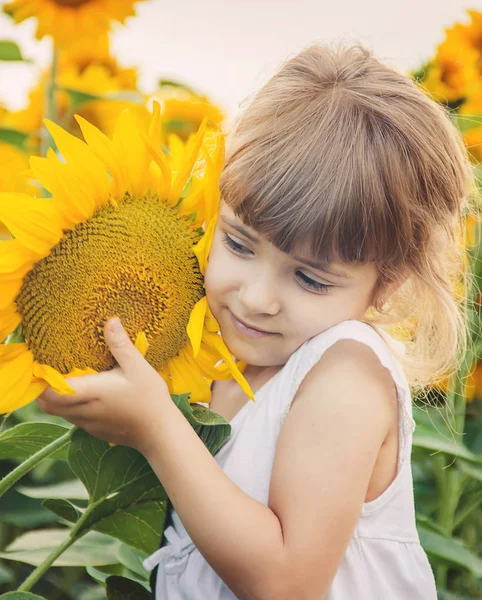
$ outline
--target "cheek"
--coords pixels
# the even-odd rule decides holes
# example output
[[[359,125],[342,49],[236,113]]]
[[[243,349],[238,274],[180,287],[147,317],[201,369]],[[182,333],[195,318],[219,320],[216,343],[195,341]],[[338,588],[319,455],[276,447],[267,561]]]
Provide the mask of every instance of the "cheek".
[[[219,246],[223,243],[215,238],[210,253],[204,280],[204,285],[209,304],[214,304],[218,295],[230,287],[231,278],[229,274],[233,273],[233,269],[223,247]]]

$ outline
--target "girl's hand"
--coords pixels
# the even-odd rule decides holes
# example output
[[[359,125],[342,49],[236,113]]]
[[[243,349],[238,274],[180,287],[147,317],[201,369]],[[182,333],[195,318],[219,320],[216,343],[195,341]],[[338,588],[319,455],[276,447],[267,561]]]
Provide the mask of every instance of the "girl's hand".
[[[171,402],[167,386],[161,376],[147,362],[132,343],[118,318],[113,318],[108,321],[104,329],[106,343],[119,366],[109,371],[78,377],[69,378],[68,383],[75,390],[75,395],[59,395],[49,387],[38,399],[39,407],[46,413],[62,417],[85,430],[92,435],[108,442],[132,447],[145,454],[156,434],[156,424],[161,417],[166,402]]]

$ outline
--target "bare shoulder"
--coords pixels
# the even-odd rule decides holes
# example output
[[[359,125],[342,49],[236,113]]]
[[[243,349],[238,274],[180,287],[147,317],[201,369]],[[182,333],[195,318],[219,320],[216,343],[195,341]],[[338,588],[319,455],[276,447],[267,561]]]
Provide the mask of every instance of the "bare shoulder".
[[[397,403],[397,396],[395,384],[390,373],[381,363],[374,351],[366,344],[350,339],[345,339],[337,342],[327,350],[305,377],[292,403],[313,402],[318,405],[318,409],[323,411],[323,402],[318,402],[320,389],[323,388],[323,394],[332,393],[336,394],[338,407],[343,410],[359,412],[367,415],[375,408],[382,411],[381,417],[385,416],[387,420],[387,427],[391,424],[393,417],[393,410]]]
[[[390,375],[370,348],[353,340],[337,341],[308,373],[300,386],[282,428],[278,439],[270,484],[269,506],[280,520],[285,540],[287,572],[291,578],[306,590],[306,597],[321,597],[326,593],[358,521],[378,456],[392,425],[397,405],[395,386]],[[303,573],[303,582],[299,581],[298,573]]]

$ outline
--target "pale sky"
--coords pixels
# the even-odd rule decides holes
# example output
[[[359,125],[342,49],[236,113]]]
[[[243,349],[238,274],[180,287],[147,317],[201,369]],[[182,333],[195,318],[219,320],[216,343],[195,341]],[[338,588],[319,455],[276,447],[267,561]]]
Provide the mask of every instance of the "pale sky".
[[[467,7],[482,11],[482,0],[447,0],[340,0],[336,1],[310,0],[285,1],[281,0],[179,0],[173,3],[162,0],[146,0],[137,4],[137,16],[128,19],[126,26],[116,26],[112,38],[113,53],[123,65],[139,67],[140,86],[145,92],[154,91],[157,80],[162,77],[181,80],[209,95],[232,116],[243,99],[262,85],[285,59],[310,43],[341,38],[348,41],[358,40],[374,50],[378,57],[404,71],[417,68],[422,61],[430,56],[443,37],[443,30],[457,20],[465,21]],[[41,68],[48,64],[51,50],[50,41],[35,42],[33,19],[16,26],[7,16],[0,14],[0,39],[10,39],[20,44],[25,56],[34,59],[34,64],[0,63],[0,101],[10,109],[19,109],[25,104],[28,90],[36,81]]]

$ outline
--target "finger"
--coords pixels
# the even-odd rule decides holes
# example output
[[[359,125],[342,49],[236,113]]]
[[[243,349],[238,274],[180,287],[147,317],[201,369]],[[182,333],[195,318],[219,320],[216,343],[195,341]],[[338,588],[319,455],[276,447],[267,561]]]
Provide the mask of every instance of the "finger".
[[[73,395],[59,394],[49,387],[37,398],[47,403],[54,405],[59,405],[72,406],[84,403],[88,399],[79,397],[79,395],[75,394]]]
[[[118,317],[114,317],[107,322],[104,328],[104,332],[105,340],[112,354],[124,373],[136,374],[146,372],[153,370],[137,349],[129,337]]]
[[[40,398],[37,401],[39,407],[44,413],[64,418],[70,421],[73,419],[81,419],[86,421],[92,419],[92,414],[94,401],[74,404],[76,405],[71,405],[63,403],[58,403]]]
[[[101,397],[115,382],[121,373],[120,367],[111,370],[99,373],[85,375],[78,377],[72,377],[67,379],[68,383],[74,391],[74,395],[66,396],[60,396],[67,404],[70,397],[72,404],[79,403]]]

